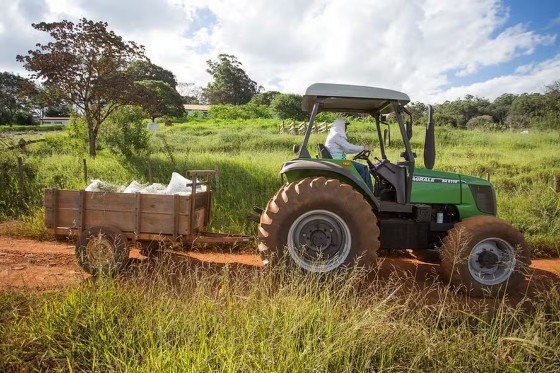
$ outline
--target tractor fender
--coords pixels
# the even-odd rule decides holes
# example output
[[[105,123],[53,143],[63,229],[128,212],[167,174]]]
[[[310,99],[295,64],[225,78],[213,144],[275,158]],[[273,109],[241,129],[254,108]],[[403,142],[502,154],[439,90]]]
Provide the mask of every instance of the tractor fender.
[[[328,178],[337,179],[350,185],[357,191],[361,193],[377,212],[380,205],[378,200],[365,184],[361,177],[342,166],[336,163],[322,161],[306,160],[293,160],[285,162],[280,172],[281,175],[286,175],[289,181],[291,182],[297,179],[301,179],[312,176],[315,177],[324,176]],[[301,176],[297,175],[301,172]]]

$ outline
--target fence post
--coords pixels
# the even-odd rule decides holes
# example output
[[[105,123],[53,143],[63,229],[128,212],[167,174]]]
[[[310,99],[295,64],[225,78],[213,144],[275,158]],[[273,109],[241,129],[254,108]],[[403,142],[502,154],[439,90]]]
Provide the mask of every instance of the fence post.
[[[83,158],[83,165],[84,177],[84,181],[87,186],[88,183],[88,179],[87,166],[87,162],[85,158]]]
[[[390,133],[388,129],[385,129],[384,131],[383,138],[383,142],[385,146],[390,146],[390,141],[391,143],[390,137]]]
[[[553,178],[554,190],[556,193],[560,193],[560,177],[559,177],[556,175],[554,175]]]
[[[21,157],[17,157],[18,169],[18,184],[20,192],[21,201],[24,202],[25,197],[24,184],[23,164],[23,161]]]
[[[488,171],[486,174],[486,180],[489,181],[490,181],[490,174]]]

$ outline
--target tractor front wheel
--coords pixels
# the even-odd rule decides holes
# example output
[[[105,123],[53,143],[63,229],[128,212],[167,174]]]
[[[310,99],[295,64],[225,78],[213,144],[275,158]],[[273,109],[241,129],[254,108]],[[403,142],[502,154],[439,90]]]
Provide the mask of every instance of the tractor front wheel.
[[[359,259],[359,265],[371,264],[376,256],[376,252],[380,245],[379,238],[379,230],[376,217],[370,205],[363,196],[350,186],[335,179],[328,179],[323,177],[305,179],[285,185],[278,192],[269,202],[261,217],[259,227],[259,250],[264,261],[273,264],[284,257],[288,258],[299,267],[310,272],[328,272],[340,267],[352,265]]]
[[[441,249],[441,273],[453,285],[462,287],[470,294],[476,296],[496,296],[508,290],[517,288],[524,279],[525,274],[531,262],[529,248],[522,234],[510,224],[494,216],[477,216],[463,220],[455,225],[444,239]]]

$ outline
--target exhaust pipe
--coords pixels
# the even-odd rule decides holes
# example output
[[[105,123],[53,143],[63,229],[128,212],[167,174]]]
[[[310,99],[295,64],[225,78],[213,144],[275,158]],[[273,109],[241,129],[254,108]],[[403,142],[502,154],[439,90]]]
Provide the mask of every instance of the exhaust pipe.
[[[424,164],[426,169],[432,169],[435,163],[436,152],[435,145],[435,137],[433,117],[433,109],[431,105],[428,105],[428,120],[426,130],[424,149]]]

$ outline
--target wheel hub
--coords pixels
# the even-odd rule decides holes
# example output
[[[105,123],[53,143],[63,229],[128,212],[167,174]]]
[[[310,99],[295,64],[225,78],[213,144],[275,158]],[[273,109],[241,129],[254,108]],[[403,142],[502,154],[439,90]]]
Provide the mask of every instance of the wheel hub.
[[[89,263],[94,267],[101,267],[108,264],[114,263],[115,260],[114,255],[114,248],[112,244],[106,236],[100,235],[99,236],[93,237],[89,240],[86,246],[86,250],[88,258]]]
[[[498,285],[506,281],[514,270],[516,264],[515,253],[513,246],[503,239],[497,238],[488,238],[479,242],[472,248],[470,256],[468,260],[468,265],[469,271],[474,280],[484,285]]]
[[[305,269],[316,272],[322,272],[329,271],[338,267],[344,262],[350,251],[351,238],[349,229],[344,220],[334,213],[324,210],[314,210],[306,213],[297,218],[292,225],[288,233],[288,245],[289,253],[296,263]]]
[[[493,251],[487,251],[485,250],[479,254],[478,258],[478,262],[481,266],[483,268],[490,269],[494,267],[498,264],[499,260],[499,256],[492,252]]]
[[[312,250],[317,251],[322,251],[328,247],[334,244],[333,239],[333,234],[334,230],[331,224],[323,222],[312,221],[303,226],[301,230],[301,236],[298,241],[305,244],[305,246]],[[336,240],[336,232],[334,236]]]

